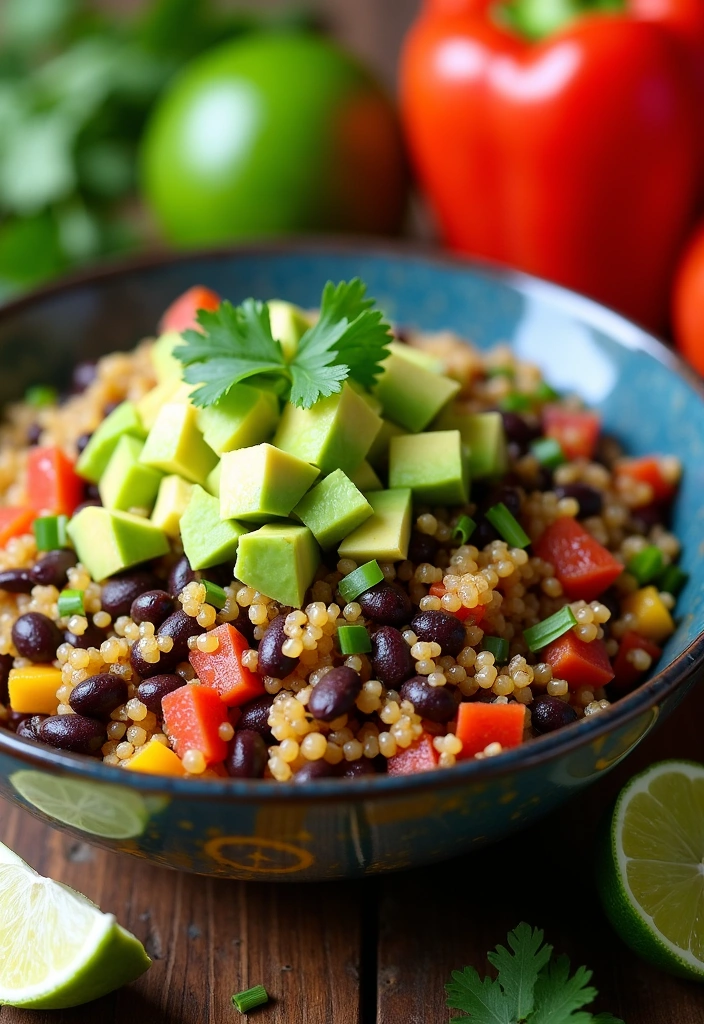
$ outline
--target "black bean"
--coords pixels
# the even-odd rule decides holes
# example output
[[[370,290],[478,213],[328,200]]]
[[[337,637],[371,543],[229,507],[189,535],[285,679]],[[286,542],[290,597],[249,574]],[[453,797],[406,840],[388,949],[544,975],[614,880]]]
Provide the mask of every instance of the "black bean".
[[[14,624],[12,630],[12,639],[20,655],[34,662],[52,662],[56,657],[57,648],[63,643],[63,634],[52,620],[43,614],[35,612],[29,612],[19,617]]]
[[[72,391],[76,394],[82,393],[96,379],[97,373],[97,368],[95,363],[90,361],[84,361],[77,364],[74,368],[72,375]]]
[[[225,762],[225,767],[229,776],[239,778],[261,778],[268,760],[267,746],[259,733],[252,730],[239,730],[229,745],[228,753]]]
[[[137,689],[137,697],[153,714],[162,715],[162,699],[170,693],[182,687],[186,681],[180,675],[168,673],[154,675],[140,683]]]
[[[0,589],[10,593],[22,593],[26,594],[30,593],[35,583],[30,570],[22,569],[11,569],[0,572]]]
[[[98,485],[91,483],[86,483],[84,490],[84,496],[86,501],[102,503]]]
[[[8,683],[9,673],[13,666],[13,656],[9,654],[4,654],[0,656],[0,704],[8,705],[9,701]]]
[[[201,577],[200,573],[192,569],[186,555],[183,555],[174,565],[169,573],[168,584],[169,592],[176,598],[188,584],[195,581],[200,581]]]
[[[38,727],[37,732],[38,738],[43,742],[58,748],[78,753],[91,754],[97,752],[106,739],[106,724],[96,719],[76,714],[66,714],[47,717]]]
[[[530,704],[531,716],[531,724],[533,729],[540,734],[550,733],[577,720],[577,714],[574,708],[569,704],[557,697],[546,695],[541,695]]]
[[[450,721],[455,715],[457,711],[457,691],[445,686],[433,687],[427,682],[427,677],[417,675],[403,683],[399,691],[402,699],[411,701],[417,714],[434,722],[443,723]]]
[[[377,773],[376,767],[373,759],[363,757],[354,761],[341,763],[340,768],[340,776],[343,778],[358,778],[373,775]]]
[[[471,537],[471,543],[481,551],[486,545],[491,543],[499,538],[499,534],[488,520],[482,514],[477,521],[477,526]]]
[[[407,592],[397,585],[386,581],[382,581],[359,596],[357,600],[360,605],[365,616],[380,624],[399,626],[409,622],[412,611],[412,605]]]
[[[80,435],[76,441],[76,448],[79,455],[84,451],[88,444],[92,436],[90,433],[85,433]]]
[[[493,488],[489,494],[486,507],[490,508],[499,503],[504,504],[514,517],[518,517],[521,510],[521,494],[517,488],[508,484],[502,484]]]
[[[274,738],[268,723],[269,714],[274,700],[274,695],[265,694],[241,706],[241,715],[235,727],[238,730],[243,729],[256,731],[267,741],[271,742]]]
[[[150,622],[156,627],[161,625],[175,609],[175,602],[170,594],[162,590],[149,590],[140,595],[132,602],[130,616],[135,623]]]
[[[270,676],[280,679],[289,675],[296,667],[299,659],[287,656],[282,653],[282,645],[288,638],[284,630],[286,616],[282,614],[277,616],[271,621],[259,643],[258,652],[258,671],[263,675]]]
[[[77,557],[74,551],[67,549],[48,551],[37,561],[31,571],[32,578],[35,584],[46,586],[54,586],[61,590],[67,581],[68,569],[77,565]]]
[[[122,678],[112,673],[102,673],[89,677],[75,686],[69,698],[69,704],[76,713],[98,719],[109,718],[112,712],[128,700],[128,689],[126,681]]]
[[[334,777],[340,774],[339,766],[334,766],[322,759],[315,761],[307,761],[299,770],[294,773],[292,780],[294,783],[301,784],[320,779]]]
[[[313,689],[308,704],[308,711],[317,719],[325,721],[331,721],[346,713],[353,707],[362,685],[359,674],[349,667],[341,666],[329,671]]]
[[[38,728],[48,716],[44,715],[34,715],[24,718],[17,726],[16,731],[16,735],[34,742],[39,742]]]
[[[586,518],[600,515],[603,507],[603,499],[600,491],[585,484],[577,483],[555,487],[555,492],[558,498],[573,498],[579,503],[579,518]]]
[[[444,611],[423,611],[416,615],[410,624],[419,641],[439,643],[442,655],[457,656],[465,645],[465,626],[456,616]]]
[[[505,433],[508,441],[516,444],[521,452],[525,452],[531,441],[539,437],[541,433],[540,426],[537,421],[529,420],[518,414],[512,412],[502,411],[501,414]]]
[[[90,623],[84,632],[79,635],[67,630],[64,633],[65,642],[70,643],[74,648],[87,649],[90,647],[99,648],[106,638],[105,631]]]
[[[193,636],[200,635],[204,630],[195,617],[187,615],[183,610],[179,609],[173,613],[163,622],[158,631],[158,636],[168,636],[174,640],[172,651],[168,652],[170,658],[175,659],[174,664],[187,660],[189,654],[188,639]],[[162,652],[162,661],[165,656]]]
[[[613,623],[621,617],[621,603],[619,593],[614,587],[610,587],[598,597],[599,602],[609,609],[611,613],[611,617],[607,622],[603,624],[603,628],[608,632]]]
[[[371,636],[372,654],[372,664],[374,677],[393,689],[414,673],[414,662],[408,645],[400,632],[392,626],[382,626]]]
[[[103,584],[101,600],[102,608],[112,616],[113,620],[121,616],[129,615],[132,603],[139,595],[149,590],[158,589],[160,582],[150,570],[135,570],[111,577]]]
[[[33,423],[28,428],[26,436],[27,443],[29,447],[35,446],[39,443],[43,430],[42,426],[37,423]]]
[[[410,539],[408,553],[408,559],[415,564],[427,563],[434,564],[434,560],[438,547],[438,543],[433,536],[417,531],[413,531]]]

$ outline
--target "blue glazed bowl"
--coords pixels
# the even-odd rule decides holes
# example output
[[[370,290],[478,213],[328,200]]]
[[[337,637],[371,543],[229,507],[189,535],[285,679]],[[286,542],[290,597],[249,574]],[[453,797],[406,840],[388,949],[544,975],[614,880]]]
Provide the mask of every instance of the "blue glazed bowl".
[[[451,327],[483,348],[509,340],[521,356],[540,365],[555,386],[577,392],[601,411],[607,430],[620,438],[632,453],[674,453],[684,461],[684,480],[673,525],[684,546],[683,564],[692,576],[677,605],[681,623],[666,647],[661,670],[645,685],[603,713],[489,760],[464,763],[449,770],[415,776],[323,781],[294,788],[262,781],[189,781],[123,774],[94,760],[40,748],[0,729],[0,794],[52,824],[86,840],[181,870],[239,878],[289,881],[349,877],[404,868],[455,855],[521,828],[591,783],[627,755],[696,681],[704,652],[704,390],[676,358],[651,336],[595,303],[527,276],[428,256],[408,250],[391,252],[313,242],[262,246],[129,266],[52,287],[0,310],[0,401],[16,398],[30,382],[67,382],[74,362],[123,348],[151,332],[166,304],[189,286],[202,282],[230,299],[283,297],[308,307],[317,303],[323,282],[361,276],[379,302],[399,323],[432,330]]]

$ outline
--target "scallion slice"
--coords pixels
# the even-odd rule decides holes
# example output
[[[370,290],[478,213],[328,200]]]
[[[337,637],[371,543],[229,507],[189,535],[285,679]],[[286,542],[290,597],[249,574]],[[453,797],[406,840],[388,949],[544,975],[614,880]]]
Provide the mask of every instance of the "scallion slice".
[[[662,572],[657,581],[659,590],[667,592],[676,597],[689,579],[689,574],[676,565],[668,565]]]
[[[505,377],[513,380],[515,376],[515,367],[508,365],[498,365],[487,367],[485,371],[487,378]]]
[[[84,602],[84,592],[79,590],[67,589],[60,593],[58,600],[58,613],[61,618],[67,618],[73,615],[85,615]]]
[[[339,591],[345,601],[349,602],[353,601],[360,595],[384,579],[384,575],[376,559],[362,565],[343,578],[338,585]]]
[[[66,527],[68,520],[67,515],[54,515],[37,518],[34,522],[33,529],[38,551],[43,552],[65,548],[68,544]]]
[[[568,461],[558,440],[554,438],[547,437],[538,439],[532,442],[530,446],[532,453],[541,465],[546,468],[554,469]]]
[[[465,545],[476,528],[477,524],[472,518],[466,515],[462,515],[455,526],[452,535],[452,539],[459,541],[461,545]]]
[[[243,1014],[256,1007],[263,1005],[268,1002],[269,997],[267,992],[263,985],[258,985],[233,995],[232,1002],[238,1011]]]
[[[56,402],[58,394],[55,388],[47,385],[37,385],[28,388],[25,393],[25,400],[27,404],[35,408],[40,408],[50,406]]]
[[[542,380],[537,387],[534,393],[534,397],[541,402],[552,402],[559,399],[560,395],[550,384],[543,380]]]
[[[484,636],[482,643],[482,650],[493,653],[496,664],[505,664],[508,659],[509,647],[508,641],[504,638],[495,636]]]
[[[530,411],[532,407],[531,397],[520,392],[511,392],[499,401],[499,406],[502,411],[508,412],[521,413]]]
[[[626,567],[628,572],[633,575],[641,586],[649,583],[654,580],[663,569],[664,562],[662,550],[655,545],[648,545],[636,553],[628,562]]]
[[[525,548],[530,544],[530,539],[516,519],[509,510],[504,503],[498,503],[490,508],[486,513],[486,517],[508,544],[514,547]]]
[[[351,655],[363,653],[367,653],[371,651],[371,643],[368,631],[364,625],[348,624],[349,625],[339,626],[337,631],[339,644],[341,653],[345,655]]]
[[[556,613],[532,627],[523,631],[524,638],[531,652],[535,653],[557,639],[576,625],[577,621],[569,605],[566,605]]]
[[[222,609],[225,605],[227,601],[227,595],[224,589],[218,585],[206,580],[201,580],[206,591],[205,603],[210,605],[218,609]]]

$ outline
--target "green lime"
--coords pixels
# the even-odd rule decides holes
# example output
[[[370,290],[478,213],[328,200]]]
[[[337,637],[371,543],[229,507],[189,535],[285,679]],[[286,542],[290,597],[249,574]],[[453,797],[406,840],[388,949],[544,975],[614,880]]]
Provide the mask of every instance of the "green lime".
[[[668,972],[693,979],[704,980],[704,786],[704,766],[690,762],[672,760],[655,764],[629,782],[619,795],[601,852],[598,879],[601,898],[607,915],[624,942],[645,959]]]
[[[10,775],[10,782],[24,800],[57,821],[89,834],[112,839],[128,839],[142,834],[150,816],[144,800],[139,794],[119,785],[112,785],[48,775],[38,771],[22,770]]]
[[[57,1009],[79,1005],[97,998],[136,979],[150,967],[150,961],[141,943],[118,924],[112,915],[103,913],[85,897],[66,886],[41,876],[0,843],[0,1003],[26,1008]]]

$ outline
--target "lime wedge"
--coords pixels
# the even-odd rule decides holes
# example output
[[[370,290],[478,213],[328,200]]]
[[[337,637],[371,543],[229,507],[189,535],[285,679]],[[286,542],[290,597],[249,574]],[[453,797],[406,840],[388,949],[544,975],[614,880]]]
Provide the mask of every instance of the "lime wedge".
[[[106,838],[119,839],[132,838],[143,833],[149,818],[149,812],[142,796],[123,786],[58,777],[31,770],[21,770],[10,776],[10,782],[17,792],[30,804],[57,821],[74,827],[88,834]]]
[[[598,879],[601,897],[607,915],[624,942],[645,959],[669,973],[704,981],[704,766],[690,762],[673,760],[655,764],[629,782],[618,798],[601,852]]]
[[[137,978],[149,968],[150,962],[140,942],[118,924],[112,915],[104,914],[85,897],[64,885],[42,877],[0,843],[0,1003],[26,1008],[59,1009],[79,1005],[99,997]]]

